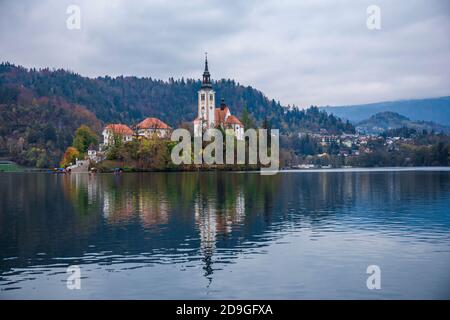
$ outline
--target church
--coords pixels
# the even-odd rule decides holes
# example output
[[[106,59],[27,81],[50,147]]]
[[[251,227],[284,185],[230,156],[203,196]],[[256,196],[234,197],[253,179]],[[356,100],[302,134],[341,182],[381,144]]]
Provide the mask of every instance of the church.
[[[199,138],[205,130],[212,128],[217,128],[221,127],[226,133],[235,135],[238,140],[244,140],[244,126],[238,118],[232,115],[229,107],[225,103],[224,99],[222,99],[219,107],[216,107],[216,102],[215,93],[213,89],[208,68],[208,61],[206,56],[201,88],[198,92],[198,117],[193,121],[194,125],[194,135]]]

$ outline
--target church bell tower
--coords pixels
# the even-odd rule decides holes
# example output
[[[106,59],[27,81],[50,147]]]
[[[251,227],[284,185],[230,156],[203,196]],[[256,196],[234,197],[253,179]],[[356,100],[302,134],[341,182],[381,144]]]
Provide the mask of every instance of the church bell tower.
[[[203,74],[202,84],[201,88],[198,92],[198,117],[202,122],[204,128],[211,128],[215,126],[215,92],[213,91],[209,72],[208,67],[207,53],[205,53],[205,66]]]

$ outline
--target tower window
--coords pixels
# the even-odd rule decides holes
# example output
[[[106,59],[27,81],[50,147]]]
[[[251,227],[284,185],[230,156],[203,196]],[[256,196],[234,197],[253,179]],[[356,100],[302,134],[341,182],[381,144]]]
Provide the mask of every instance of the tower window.
[[[208,98],[212,101],[213,100],[213,96],[214,95],[210,94],[210,98]]]
[[[201,101],[205,101],[205,94],[201,94]]]

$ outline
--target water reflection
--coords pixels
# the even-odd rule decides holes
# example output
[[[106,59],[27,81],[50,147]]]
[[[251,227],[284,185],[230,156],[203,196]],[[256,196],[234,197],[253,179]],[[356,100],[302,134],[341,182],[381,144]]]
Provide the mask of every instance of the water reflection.
[[[231,266],[240,258],[264,254],[277,243],[292,242],[289,237],[307,237],[297,244],[307,253],[312,241],[323,241],[344,234],[348,238],[356,239],[364,233],[380,242],[389,239],[449,247],[450,212],[447,206],[450,199],[450,176],[448,172],[423,172],[283,173],[273,176],[262,176],[256,173],[207,172],[203,173],[159,173],[107,175],[2,174],[0,182],[0,273],[0,288],[24,290],[18,283],[30,281],[30,274],[64,274],[63,267],[74,263],[114,271],[165,265],[180,264],[182,270],[199,267],[208,284],[196,286],[203,288],[210,286],[219,270],[240,271]],[[339,262],[343,253],[329,250],[334,259]],[[315,259],[323,259],[319,253],[314,252]],[[448,251],[442,261],[448,262]],[[352,266],[352,261],[341,261]],[[343,249],[348,244],[342,242]]]

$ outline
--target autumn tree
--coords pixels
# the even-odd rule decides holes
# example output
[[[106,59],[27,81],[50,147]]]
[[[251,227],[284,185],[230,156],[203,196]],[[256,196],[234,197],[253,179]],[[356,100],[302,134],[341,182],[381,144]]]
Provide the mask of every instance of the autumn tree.
[[[80,152],[74,147],[68,147],[65,152],[61,161],[60,164],[61,167],[66,167],[75,162],[76,159],[80,157]]]

